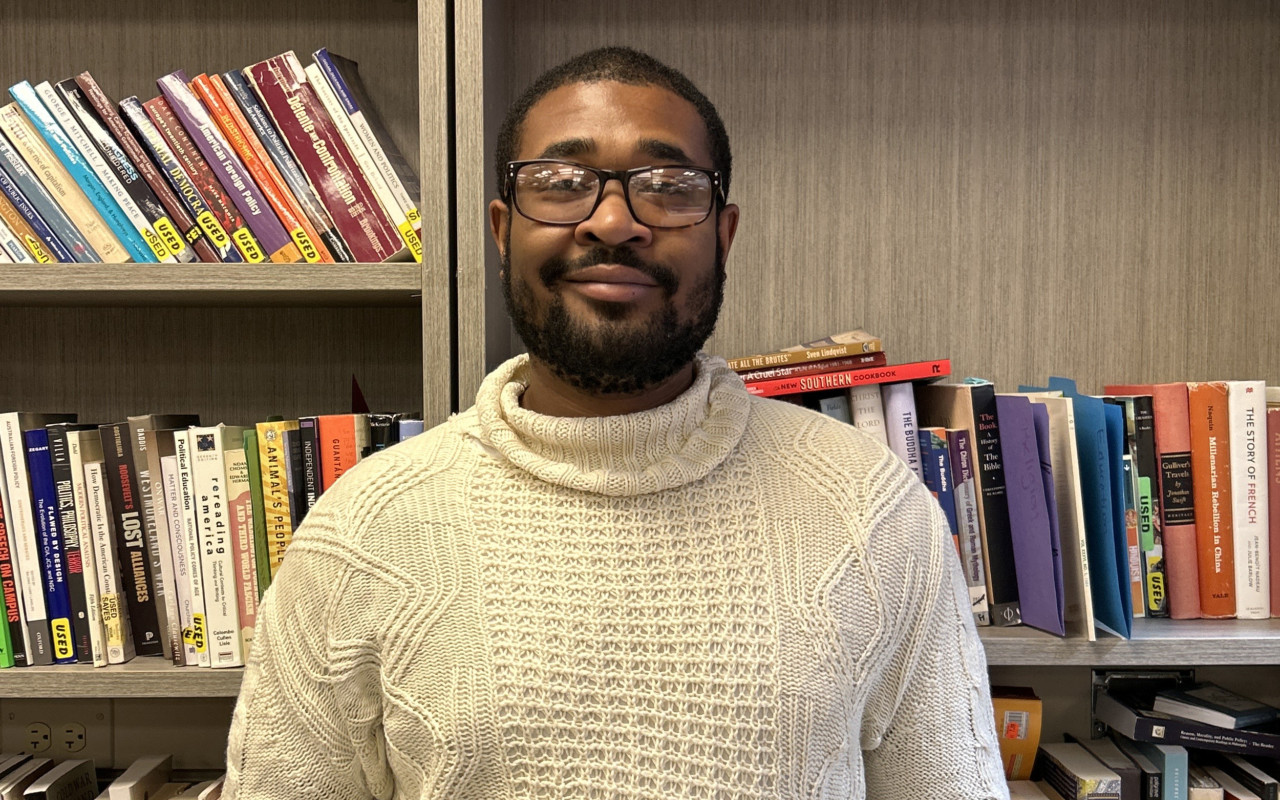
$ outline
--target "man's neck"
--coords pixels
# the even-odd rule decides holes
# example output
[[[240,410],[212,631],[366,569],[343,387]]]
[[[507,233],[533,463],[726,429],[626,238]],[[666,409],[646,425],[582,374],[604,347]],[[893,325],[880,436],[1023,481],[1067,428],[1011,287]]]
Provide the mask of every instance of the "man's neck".
[[[633,394],[597,394],[583,391],[560,378],[543,362],[531,356],[529,364],[529,383],[521,398],[521,406],[527,410],[544,415],[567,417],[594,417],[624,415],[652,409],[672,401],[692,385],[695,375],[695,367],[693,361],[661,383]]]

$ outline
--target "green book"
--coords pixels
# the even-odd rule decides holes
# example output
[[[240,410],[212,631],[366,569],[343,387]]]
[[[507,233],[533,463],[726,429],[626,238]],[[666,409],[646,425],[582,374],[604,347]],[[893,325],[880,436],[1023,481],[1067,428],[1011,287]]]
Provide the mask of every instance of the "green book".
[[[244,432],[244,443],[249,475],[249,482],[253,519],[255,554],[259,601],[271,582],[270,562],[267,547],[266,522],[264,511],[260,464],[256,429],[247,428]]]

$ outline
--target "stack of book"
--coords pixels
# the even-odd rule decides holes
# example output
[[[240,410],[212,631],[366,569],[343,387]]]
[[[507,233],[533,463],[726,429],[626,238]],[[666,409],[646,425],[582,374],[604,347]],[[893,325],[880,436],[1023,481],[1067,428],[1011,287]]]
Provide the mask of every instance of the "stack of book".
[[[261,262],[316,263],[421,260],[419,182],[374,109],[354,62],[321,48],[305,67],[292,50],[238,70],[190,78],[181,70],[157,78],[157,96],[113,102],[89,72],[54,83],[21,81],[8,89],[13,102],[0,106],[0,263],[106,262],[119,263]]]
[[[0,585],[7,624],[0,625],[0,667],[86,663],[98,666],[127,662],[137,655],[165,657],[181,666],[242,667],[252,641],[257,605],[280,566],[294,531],[321,494],[360,459],[423,431],[423,421],[418,414],[340,414],[265,421],[251,426],[202,425],[196,416],[147,414],[108,424],[79,424],[71,414],[0,413]]]
[[[1107,386],[1105,395],[1084,395],[1071,380],[1053,378],[1048,385],[1001,392],[989,381],[939,382],[951,370],[947,360],[887,365],[879,337],[855,331],[801,346],[730,361],[754,393],[800,403],[857,426],[880,439],[916,473],[936,497],[950,527],[969,587],[975,620],[980,625],[1028,625],[1057,635],[1095,639],[1099,630],[1129,638],[1135,617],[1260,619],[1274,615],[1270,588],[1280,580],[1280,557],[1272,559],[1272,539],[1280,539],[1280,492],[1269,492],[1269,484],[1280,483],[1280,389],[1255,380]]]
[[[56,762],[52,759],[22,754],[0,754],[0,797],[28,800],[94,800],[101,797],[110,800],[175,800],[182,797],[197,800],[217,800],[221,795],[226,775],[204,780],[191,780],[174,773],[171,755],[145,756],[137,759],[123,770],[98,770],[91,760],[75,759]]]

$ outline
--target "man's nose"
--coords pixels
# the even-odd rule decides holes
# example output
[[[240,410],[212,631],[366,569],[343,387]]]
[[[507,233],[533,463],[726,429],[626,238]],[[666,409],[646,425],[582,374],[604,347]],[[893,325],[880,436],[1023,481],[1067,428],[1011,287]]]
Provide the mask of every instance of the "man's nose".
[[[612,246],[628,243],[641,246],[647,245],[652,239],[652,230],[636,220],[628,205],[621,182],[615,179],[606,182],[601,200],[591,216],[576,227],[575,237],[581,245],[600,244]]]

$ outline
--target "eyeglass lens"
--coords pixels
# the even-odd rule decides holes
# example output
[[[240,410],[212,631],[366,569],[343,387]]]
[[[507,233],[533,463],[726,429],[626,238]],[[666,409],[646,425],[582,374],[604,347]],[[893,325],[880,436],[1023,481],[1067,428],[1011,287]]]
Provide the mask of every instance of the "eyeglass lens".
[[[576,223],[585,220],[592,212],[601,189],[599,175],[572,163],[540,162],[521,166],[515,175],[516,202],[522,213],[539,221],[551,223]],[[711,178],[706,173],[684,167],[661,167],[636,173],[630,177],[626,190],[636,219],[643,224],[655,227],[677,227],[701,222],[709,213],[714,195]]]

